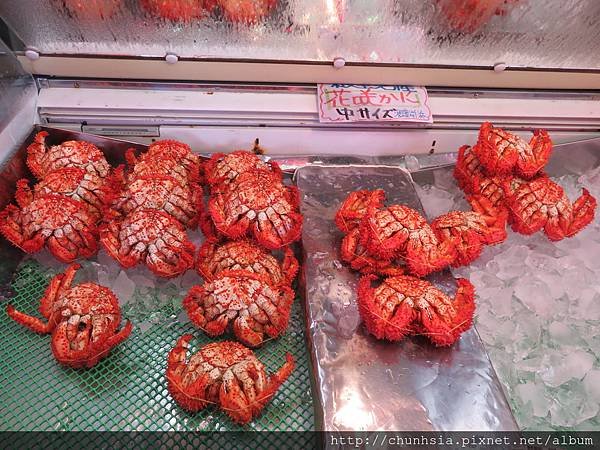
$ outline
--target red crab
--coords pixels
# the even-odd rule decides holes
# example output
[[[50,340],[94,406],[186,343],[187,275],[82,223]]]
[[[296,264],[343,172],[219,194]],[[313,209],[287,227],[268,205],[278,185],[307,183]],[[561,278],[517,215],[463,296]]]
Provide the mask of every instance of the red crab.
[[[93,173],[102,178],[109,176],[110,168],[102,152],[93,144],[83,141],[66,141],[61,144],[48,148],[45,143],[45,139],[48,133],[44,131],[40,131],[35,137],[34,142],[27,148],[27,164],[33,174],[39,179],[43,179],[46,175],[55,170],[65,167],[78,167]]]
[[[494,128],[490,122],[485,122],[481,125],[477,143],[472,149],[488,175],[493,176],[502,176],[515,175],[529,179],[539,174],[548,162],[552,149],[552,142],[546,130],[535,130],[529,144],[519,137],[500,128]]]
[[[195,183],[199,181],[200,175],[200,160],[198,155],[194,154],[188,145],[174,140],[158,141],[149,146],[148,151],[137,158],[133,149],[129,149],[126,153],[126,159],[129,165],[133,168],[129,178],[134,179],[141,176],[145,176],[166,175],[176,179],[180,184]]]
[[[511,213],[511,224],[514,231],[527,235],[535,233],[543,228],[545,233],[551,241],[557,241],[574,235],[580,231],[593,220],[596,206],[596,199],[584,188],[583,194],[572,204],[560,186],[545,176],[529,181],[516,178],[505,179],[504,186],[506,197],[506,201]]]
[[[353,228],[342,240],[340,252],[342,260],[349,264],[351,268],[365,274],[374,273],[390,276],[399,275],[404,273],[405,269],[402,261],[397,261],[379,258],[371,255],[360,243],[361,235],[359,228]]]
[[[294,299],[294,291],[286,285],[271,286],[268,279],[255,273],[240,270],[238,271],[224,271],[215,276],[212,281],[206,283],[202,286],[194,286],[183,301],[183,305],[186,310],[191,321],[203,330],[210,336],[217,336],[223,334],[231,321],[234,333],[238,340],[249,347],[259,347],[263,342],[265,334],[272,338],[278,337],[287,328],[292,304]]]
[[[467,33],[473,33],[488,23],[491,18],[495,15],[501,16],[506,14],[508,5],[516,2],[519,0],[437,0],[443,14],[447,21],[449,26],[454,30]]]
[[[89,20],[104,20],[112,17],[118,10],[122,3],[122,0],[63,0],[63,3],[70,13],[80,19]]]
[[[21,202],[30,203],[33,199],[34,195],[51,194],[63,195],[79,202],[87,209],[87,211],[97,219],[100,219],[103,211],[115,195],[116,187],[110,177],[102,178],[94,173],[75,167],[65,167],[47,174],[42,181],[38,182],[34,187],[34,194],[30,189],[28,185],[28,180],[24,179],[17,182],[17,195],[22,195]]]
[[[176,21],[189,21],[192,19],[199,19],[208,16],[214,8],[216,4],[216,0],[142,0],[143,7],[158,17]]]
[[[506,239],[506,224],[508,215],[506,209],[496,210],[484,196],[475,196],[468,199],[474,211],[452,211],[437,218],[432,222],[431,226],[439,239],[443,241],[450,241],[455,246],[457,256],[451,266],[456,267],[469,264],[479,257],[484,245],[491,245],[499,243]]]
[[[76,272],[80,266],[74,263],[62,274],[56,275],[51,281],[40,302],[40,313],[47,319],[46,323],[39,319],[15,310],[11,305],[7,306],[7,313],[12,319],[37,333],[43,334],[52,333],[51,347],[55,358],[59,363],[76,368],[91,368],[131,334],[132,326],[130,321],[118,332],[121,321],[121,314],[117,298],[108,288],[92,283],[87,283],[71,286]]]
[[[221,272],[228,270],[242,270],[256,273],[267,278],[271,285],[277,286],[282,285],[291,285],[299,269],[298,262],[290,248],[286,247],[284,251],[283,259],[281,263],[271,254],[254,243],[247,240],[231,241],[220,244],[209,238],[200,248],[198,256],[197,269],[199,274],[207,281],[211,281]]]
[[[404,205],[392,205],[386,208],[379,208],[370,207],[361,224],[360,230],[361,236],[361,244],[372,256],[389,260],[400,258],[404,260],[411,274],[418,276],[423,276],[446,267],[454,261],[456,256],[456,250],[450,242],[439,240],[425,219],[415,210]]]
[[[274,250],[288,245],[300,238],[302,223],[302,216],[298,211],[299,198],[297,188],[284,186],[277,176],[270,172],[263,170],[254,170],[244,173],[237,178],[234,184],[230,184],[226,192],[218,192],[209,199],[208,209],[216,229],[222,234],[231,239],[238,239],[251,234],[260,244],[269,249]]]
[[[84,204],[66,196],[50,194],[38,194],[34,196],[30,195],[30,191],[26,190],[21,182],[16,195],[16,199],[19,206],[9,205],[0,214],[0,232],[13,244],[28,253],[34,253],[40,251],[45,245],[60,262],[69,263],[78,258],[87,258],[97,253],[97,235],[96,220],[88,211]]]
[[[103,226],[100,231],[100,240],[107,252],[125,268],[133,267],[142,261],[146,263],[147,267],[157,275],[163,277],[174,277],[180,275],[193,266],[195,247],[188,239],[183,225],[170,215],[162,211],[147,209],[138,209],[121,220],[112,220]]]
[[[504,191],[502,185],[502,177],[488,177],[483,171],[482,167],[470,146],[464,145],[459,149],[457,161],[454,172],[454,176],[462,190],[467,194],[481,195],[487,199],[494,208],[504,208]]]
[[[474,288],[468,280],[457,279],[458,286],[454,301],[427,281],[409,276],[398,276],[387,278],[377,288],[372,288],[372,282],[378,278],[374,274],[361,277],[358,288],[358,301],[359,311],[368,332],[378,339],[397,341],[409,335],[420,334],[427,336],[436,346],[448,346],[454,343],[462,333],[471,327],[475,308],[474,297]]]
[[[347,233],[356,228],[358,228],[362,219],[366,214],[369,207],[379,208],[383,207],[385,196],[385,192],[381,189],[372,191],[368,190],[362,190],[351,192],[344,201],[338,210],[335,216],[335,222],[340,231]]]
[[[202,207],[202,187],[198,184],[181,184],[175,179],[166,175],[146,175],[134,178],[116,200],[113,206],[116,211],[126,215],[138,209],[152,209],[164,212],[172,216],[188,228],[193,228],[197,225],[199,212]]]
[[[169,392],[177,404],[187,411],[194,412],[200,411],[210,404],[217,405],[234,421],[240,424],[248,423],[260,413],[286,379],[290,376],[294,368],[294,359],[290,354],[286,354],[286,361],[282,367],[269,377],[264,366],[251,350],[236,342],[226,341],[211,343],[203,347],[185,362],[193,335],[187,334],[181,337],[169,354],[166,374]]]
[[[253,153],[243,150],[239,150],[228,154],[219,153],[213,154],[210,160],[206,162],[204,169],[207,184],[210,185],[213,192],[225,190],[228,185],[236,180],[242,174],[255,169],[260,169],[273,172],[281,182],[281,169],[275,161],[265,162]]]
[[[266,16],[277,4],[277,0],[217,0],[226,18],[233,22],[240,23],[248,23],[253,24],[258,22]]]

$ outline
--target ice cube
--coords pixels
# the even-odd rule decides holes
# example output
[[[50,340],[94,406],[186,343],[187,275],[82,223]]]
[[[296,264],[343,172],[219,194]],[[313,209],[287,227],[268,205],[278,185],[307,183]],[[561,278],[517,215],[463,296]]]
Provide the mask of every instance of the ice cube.
[[[593,320],[600,320],[600,295],[596,289],[585,287],[587,288],[577,290],[578,297],[574,297],[569,304],[569,315],[574,318],[578,319]],[[575,293],[573,287],[569,287],[569,296]]]
[[[510,316],[512,309],[513,288],[509,287],[505,287],[507,288],[498,289],[493,297],[490,302],[493,310],[495,314],[499,317],[506,317]]]
[[[542,318],[547,319],[551,318],[555,312],[555,301],[552,297],[548,288],[544,283],[536,279],[528,279],[524,277],[519,279],[515,285],[515,296],[530,310]]]
[[[187,270],[179,279],[179,291],[182,292],[187,293],[192,287],[201,283],[201,278],[195,270]]]
[[[104,270],[111,275],[114,274],[115,276],[119,272],[120,268],[119,264],[102,248],[98,253],[96,257],[97,261]]]
[[[452,169],[445,169],[439,169],[433,171],[434,181],[434,186],[449,192],[458,192],[462,197],[463,193],[459,191]]]
[[[481,270],[472,272],[469,279],[473,285],[477,288],[482,288],[503,287],[503,282],[493,275]]]
[[[524,404],[530,402],[532,406],[534,415],[538,417],[545,417],[548,413],[550,406],[550,400],[545,395],[545,389],[543,385],[532,383],[534,382],[528,382],[523,384],[518,385],[515,390],[518,396],[520,397]]]
[[[600,369],[591,369],[586,375],[583,380],[583,386],[589,398],[593,401],[600,403]]]
[[[570,349],[564,352],[549,349],[544,356],[542,367],[538,373],[545,384],[551,387],[557,387],[572,379],[581,380],[591,369],[595,358],[592,354],[580,349]]]
[[[552,425],[559,427],[572,427],[593,417],[598,413],[599,407],[598,403],[589,400],[580,382],[573,381],[566,384],[553,395],[552,402],[550,409],[550,421]]]
[[[114,293],[118,297],[120,305],[124,305],[130,302],[135,291],[136,286],[134,282],[130,279],[124,270],[121,271],[113,283],[111,288]]]
[[[561,322],[555,321],[548,326],[548,332],[550,337],[554,343],[563,344],[573,344],[574,335],[572,331],[569,326]]]
[[[535,277],[544,283],[548,288],[553,299],[558,299],[565,295],[566,289],[565,284],[562,278],[557,274],[553,274],[545,272],[536,272]]]

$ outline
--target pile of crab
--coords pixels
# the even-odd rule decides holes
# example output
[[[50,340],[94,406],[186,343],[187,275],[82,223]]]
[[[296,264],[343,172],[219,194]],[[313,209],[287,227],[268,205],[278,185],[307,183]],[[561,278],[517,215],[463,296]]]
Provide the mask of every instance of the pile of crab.
[[[481,126],[477,144],[473,147],[465,146],[460,149],[455,174],[458,183],[468,196],[472,211],[452,211],[436,218],[430,224],[419,212],[404,205],[384,206],[385,195],[382,190],[351,192],[336,214],[336,225],[345,234],[341,246],[341,257],[351,268],[364,274],[359,283],[358,292],[359,310],[368,332],[378,338],[396,341],[413,334],[425,335],[437,346],[451,345],[471,326],[475,308],[473,287],[469,281],[460,278],[454,301],[422,277],[450,266],[455,267],[469,264],[479,257],[484,245],[496,244],[505,240],[507,222],[516,233],[531,234],[542,229],[551,240],[559,240],[574,235],[593,220],[597,201],[584,189],[582,196],[572,205],[562,189],[543,173],[552,149],[552,143],[546,131],[536,130],[529,144],[517,136],[486,123]],[[388,277],[375,288],[371,286],[379,276]]]
[[[31,189],[28,179],[23,179],[17,182],[16,199],[17,205],[9,205],[0,214],[0,232],[13,244],[28,253],[36,253],[46,246],[55,257],[62,262],[69,263],[79,258],[89,258],[97,252],[99,227],[106,208],[116,194],[115,176],[104,155],[95,145],[82,141],[66,141],[61,144],[48,147],[45,143],[48,132],[42,131],[36,135],[34,141],[27,149],[27,165],[38,181]]]
[[[164,140],[151,144],[146,153],[136,156],[133,148],[126,152],[127,170],[120,166],[116,171],[114,177],[119,188],[107,211],[106,222],[100,229],[100,241],[108,253],[125,268],[130,268],[140,263],[145,263],[148,268],[158,276],[168,278],[178,276],[193,267],[195,247],[190,241],[185,228],[193,228],[197,226],[202,206],[202,188],[200,184],[201,165],[199,157],[193,153],[188,145],[172,140]]]
[[[200,248],[197,261],[197,270],[205,282],[192,288],[182,303],[192,323],[212,337],[220,336],[230,328],[239,343],[230,341],[209,344],[185,361],[191,335],[182,336],[169,356],[167,374],[169,392],[180,406],[190,411],[197,411],[210,404],[216,404],[238,423],[246,423],[258,415],[263,407],[292,372],[295,363],[288,353],[286,363],[273,375],[268,378],[264,367],[248,347],[256,348],[268,339],[278,338],[287,328],[294,296],[291,285],[298,271],[298,263],[289,245],[300,238],[302,217],[298,210],[298,194],[295,188],[284,185],[281,171],[276,163],[266,163],[251,152],[237,151],[227,155],[217,153],[205,164],[204,173],[210,192],[207,211],[201,218],[201,224],[206,240]]]

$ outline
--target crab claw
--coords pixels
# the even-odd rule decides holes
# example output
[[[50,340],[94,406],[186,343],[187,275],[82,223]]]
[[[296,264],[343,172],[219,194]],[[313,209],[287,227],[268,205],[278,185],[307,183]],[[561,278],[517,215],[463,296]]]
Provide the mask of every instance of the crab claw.
[[[353,228],[342,240],[340,251],[341,259],[349,264],[351,268],[365,274],[375,273],[390,276],[403,274],[405,270],[404,267],[398,264],[393,260],[388,260],[374,257],[370,255],[360,242],[360,228]]]
[[[39,179],[43,178],[45,171],[43,163],[48,150],[45,143],[45,140],[48,135],[47,131],[42,131],[37,133],[32,144],[27,149],[27,165],[35,177]]]
[[[385,197],[385,193],[381,188],[373,191],[367,190],[361,190],[352,192],[348,195],[335,215],[335,222],[339,230],[345,233],[349,232],[353,229],[358,228],[362,219],[365,215],[370,207],[379,208],[383,207]]]
[[[246,424],[259,415],[264,406],[270,401],[280,386],[292,373],[294,366],[293,358],[288,352],[284,365],[266,380],[263,368],[252,363],[234,366],[224,374],[219,396],[221,408],[226,412],[231,419],[240,424]]]
[[[430,308],[425,309],[421,311],[422,334],[426,335],[436,346],[450,346],[459,338],[461,334],[472,326],[472,322],[475,309],[474,297],[475,293],[473,285],[467,279],[457,279],[458,288],[453,302],[448,303],[444,294],[440,292],[432,303]],[[448,309],[452,309],[453,313],[448,315]]]
[[[573,214],[567,235],[567,237],[573,236],[593,221],[597,204],[596,199],[591,195],[587,189],[583,189],[583,192],[581,196],[573,205]]]
[[[392,301],[388,302],[377,296],[377,291],[371,286],[373,281],[379,278],[375,275],[368,275],[361,277],[358,286],[358,302],[359,312],[362,319],[368,332],[378,339],[383,339],[391,341],[398,341],[414,333],[414,329],[412,323],[415,317],[415,310],[406,302],[401,302],[398,304]],[[387,292],[384,294],[391,294]]]
[[[186,334],[178,339],[176,346],[170,352],[168,358],[168,365],[166,373],[168,391],[177,403],[187,410],[192,412],[196,412],[201,410],[208,405],[206,392],[208,387],[209,375],[204,373],[189,385],[184,387],[184,381],[182,375],[187,366],[186,358],[190,346],[190,342],[194,337],[190,334]]]
[[[552,151],[553,143],[547,131],[543,130],[535,130],[534,134],[529,143],[531,151],[528,155],[520,155],[516,163],[516,174],[527,179],[534,177],[543,170],[549,159]]]

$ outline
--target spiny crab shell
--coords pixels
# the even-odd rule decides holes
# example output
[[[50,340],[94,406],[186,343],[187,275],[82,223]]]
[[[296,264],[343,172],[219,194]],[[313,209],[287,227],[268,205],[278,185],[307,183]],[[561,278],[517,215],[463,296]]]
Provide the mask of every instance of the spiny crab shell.
[[[473,151],[489,176],[502,176],[515,175],[529,179],[539,174],[548,162],[552,149],[552,142],[546,130],[535,130],[529,144],[518,136],[499,128],[494,128],[490,122],[484,122],[481,126],[477,144],[473,147]]]
[[[16,196],[20,208],[10,204],[0,214],[0,232],[13,244],[28,253],[34,253],[40,251],[45,245],[59,261],[69,263],[79,258],[88,258],[97,252],[97,235],[96,220],[88,211],[84,204],[66,196],[50,194],[37,194],[33,196],[22,194]]]
[[[284,250],[283,260],[281,263],[269,252],[252,242],[247,240],[231,241],[219,243],[209,239],[203,243],[198,253],[197,268],[199,274],[207,281],[212,281],[221,271],[242,270],[258,274],[268,279],[269,283],[274,286],[285,285],[291,285],[299,269],[298,261],[294,256],[293,252],[288,246]]]
[[[336,213],[335,218],[335,223],[340,231],[347,233],[354,229],[359,227],[362,219],[366,214],[370,207],[379,208],[383,207],[385,198],[385,192],[381,189],[375,190],[360,190],[351,192],[346,198]]]
[[[59,145],[51,146],[49,149],[46,145],[45,140],[48,135],[46,131],[41,131],[35,136],[34,141],[27,149],[27,164],[31,171],[38,179],[42,179],[51,172],[66,167],[78,167],[95,174],[101,178],[107,177],[110,172],[110,167],[103,153],[94,145],[88,142],[82,141],[66,141]]]
[[[242,150],[238,150],[227,154],[219,153],[213,154],[210,160],[206,162],[204,169],[206,181],[211,188],[211,192],[221,191],[225,190],[230,183],[234,182],[240,175],[253,170],[262,170],[269,171],[276,175],[278,180],[282,181],[281,170],[275,161],[265,162],[256,155],[250,152]]]
[[[128,177],[130,180],[145,176],[154,176],[158,175],[167,176],[174,178],[182,185],[200,182],[200,176],[201,166],[199,156],[194,154],[188,145],[174,140],[158,141],[149,146],[148,151],[137,157],[133,149],[129,149],[126,153],[127,164],[132,167],[131,173]]]
[[[7,306],[7,313],[15,321],[37,333],[52,334],[51,346],[54,356],[59,363],[76,368],[91,368],[131,334],[132,326],[130,321],[118,332],[121,321],[121,312],[117,298],[108,288],[92,283],[83,283],[72,287],[72,282],[79,265],[74,263],[62,274],[56,275],[51,281],[40,302],[40,312],[47,322],[15,310],[11,305]]]
[[[299,198],[297,189],[293,186],[289,187],[280,182],[277,176],[270,172],[262,170],[254,170],[244,173],[237,178],[235,182],[230,184],[226,192],[218,192],[210,197],[208,209],[214,225],[218,232],[231,239],[239,239],[250,234],[263,246],[272,250],[287,246],[300,238],[302,223],[302,216],[298,211]]]
[[[186,235],[183,225],[170,215],[161,211],[149,209],[138,209],[121,220],[113,220],[103,226],[100,231],[100,240],[107,252],[125,268],[130,268],[143,261],[153,273],[161,277],[174,277],[180,275],[193,266],[195,248]]]
[[[597,203],[595,198],[585,189],[580,197],[572,204],[561,187],[545,176],[528,181],[514,177],[504,180],[504,186],[506,201],[511,213],[511,224],[514,231],[524,234],[532,234],[543,229],[550,240],[557,241],[574,235],[583,229],[593,220]]]
[[[172,216],[188,228],[193,228],[197,225],[199,212],[202,207],[202,190],[199,184],[194,184],[192,189],[189,184],[181,184],[174,178],[164,175],[155,175],[153,176],[139,176],[132,180],[117,198],[113,206],[114,210],[121,214],[126,215],[138,209],[152,209],[164,212]]]
[[[507,236],[506,231],[507,213],[505,209],[496,210],[484,196],[473,196],[468,199],[473,209],[472,211],[452,211],[437,218],[430,225],[440,240],[452,242],[456,250],[456,258],[451,266],[456,267],[469,264],[479,257],[484,245],[493,245],[504,241]]]
[[[494,208],[501,208],[505,207],[504,202],[503,178],[498,176],[490,177],[485,174],[484,170],[471,147],[467,145],[460,147],[458,157],[454,172],[454,176],[462,190],[467,194],[481,195],[487,199]]]
[[[419,212],[404,205],[392,205],[386,208],[378,208],[370,207],[361,224],[361,239],[360,244],[373,256],[389,260],[400,258],[404,260],[410,273],[417,276],[423,276],[446,267],[452,263],[456,256],[456,250],[451,243],[439,240],[428,223]]]
[[[194,286],[183,301],[183,306],[192,322],[204,331],[210,336],[217,336],[223,334],[231,322],[234,334],[239,341],[250,347],[256,347],[262,345],[265,335],[273,338],[278,337],[287,328],[295,292],[287,286],[281,285],[277,287],[270,285],[268,279],[260,275],[245,271],[222,271],[210,281],[201,286]]]
[[[96,174],[77,167],[66,167],[49,173],[39,182],[34,187],[34,191],[35,195],[46,194],[52,194],[63,195],[79,202],[83,204],[89,213],[99,220],[107,206],[116,194],[116,188],[110,176],[102,178]],[[29,190],[27,186],[27,180],[19,180],[17,195],[34,195]]]
[[[350,265],[351,268],[365,274],[373,273],[390,276],[399,275],[405,273],[405,269],[403,261],[383,259],[378,257],[372,256],[361,243],[361,234],[359,228],[354,228],[347,233],[342,240],[340,251],[340,255],[342,260]]]
[[[290,353],[286,354],[286,362],[272,375],[267,375],[266,369],[251,350],[236,342],[226,341],[211,343],[201,348],[186,361],[193,335],[187,334],[178,339],[176,346],[169,352],[166,374],[168,391],[179,406],[190,412],[200,411],[210,404],[219,406],[232,420],[240,424],[246,424],[259,415],[264,407],[273,397],[279,388],[291,374],[294,368],[294,360]]]
[[[437,346],[448,346],[453,344],[463,332],[471,327],[475,308],[474,299],[474,288],[468,280],[457,279],[458,286],[454,300],[425,280],[405,275],[387,278],[375,288],[372,287],[372,282],[378,278],[374,275],[364,275],[359,282],[358,291],[358,301],[359,311],[368,332],[377,338],[392,341],[398,341],[409,335],[418,334],[424,335]]]

